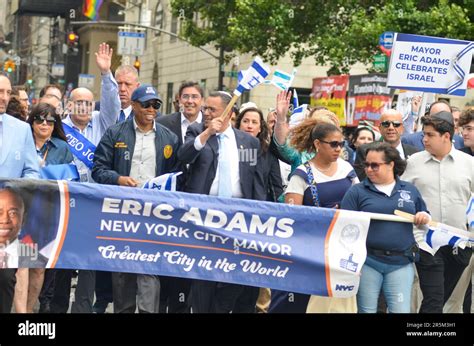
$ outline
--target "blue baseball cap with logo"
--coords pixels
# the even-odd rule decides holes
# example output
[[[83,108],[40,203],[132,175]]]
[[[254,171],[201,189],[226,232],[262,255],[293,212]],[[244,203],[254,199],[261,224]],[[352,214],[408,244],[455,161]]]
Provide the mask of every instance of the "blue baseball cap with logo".
[[[138,87],[132,94],[131,100],[133,101],[144,102],[150,100],[158,100],[161,104],[162,102],[161,98],[160,96],[154,87],[148,84],[143,84]]]

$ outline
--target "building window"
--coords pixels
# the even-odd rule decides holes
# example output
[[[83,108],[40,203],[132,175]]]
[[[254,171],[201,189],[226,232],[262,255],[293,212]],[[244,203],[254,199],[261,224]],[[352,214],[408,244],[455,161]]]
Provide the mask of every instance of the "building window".
[[[152,84],[157,90],[158,88],[158,64],[155,62],[153,69],[152,78]]]
[[[164,15],[163,6],[161,1],[159,1],[156,7],[155,13],[154,26],[159,29],[163,29],[164,27]],[[155,31],[155,36],[159,36],[161,32],[159,31]]]
[[[174,99],[173,90],[173,83],[167,83],[167,93],[166,110],[166,114],[169,114],[173,112],[173,97]]]
[[[178,28],[178,19],[177,17],[173,15],[171,19],[171,25],[170,29],[171,33],[176,34],[177,34]],[[177,38],[174,36],[170,36],[170,42],[176,42]]]

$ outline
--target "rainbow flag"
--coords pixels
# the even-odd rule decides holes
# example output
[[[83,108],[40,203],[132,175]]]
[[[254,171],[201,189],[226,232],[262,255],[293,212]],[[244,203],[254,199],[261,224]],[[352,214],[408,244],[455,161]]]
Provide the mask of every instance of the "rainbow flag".
[[[84,0],[83,7],[83,14],[88,18],[95,21],[99,19],[99,11],[101,6],[103,2],[103,0]]]

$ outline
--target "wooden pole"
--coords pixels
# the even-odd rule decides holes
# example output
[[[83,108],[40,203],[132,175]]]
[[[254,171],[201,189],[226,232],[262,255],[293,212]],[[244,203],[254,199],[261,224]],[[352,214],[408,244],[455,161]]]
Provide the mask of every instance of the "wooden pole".
[[[438,222],[431,220],[428,225],[432,227],[440,229],[451,232],[454,235],[469,239],[471,243],[472,242],[474,241],[474,238],[472,233],[463,230],[455,227]],[[414,215],[399,210],[395,210],[394,212],[395,214],[412,222],[414,221]]]
[[[236,95],[234,94],[231,100],[221,115],[222,116],[220,116],[223,121],[227,120],[228,114],[238,99],[239,97],[239,95]]]

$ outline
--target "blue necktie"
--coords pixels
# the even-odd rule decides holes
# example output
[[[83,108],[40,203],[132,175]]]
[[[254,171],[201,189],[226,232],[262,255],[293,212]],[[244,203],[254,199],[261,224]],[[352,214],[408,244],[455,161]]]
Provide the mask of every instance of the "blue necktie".
[[[219,163],[218,167],[219,171],[218,192],[218,196],[223,197],[232,197],[231,167],[230,162],[229,155],[230,147],[229,138],[225,134],[221,134],[218,136],[219,150]]]
[[[121,110],[120,113],[119,118],[117,122],[119,123],[125,121],[126,117],[125,118],[125,114],[123,110]]]

